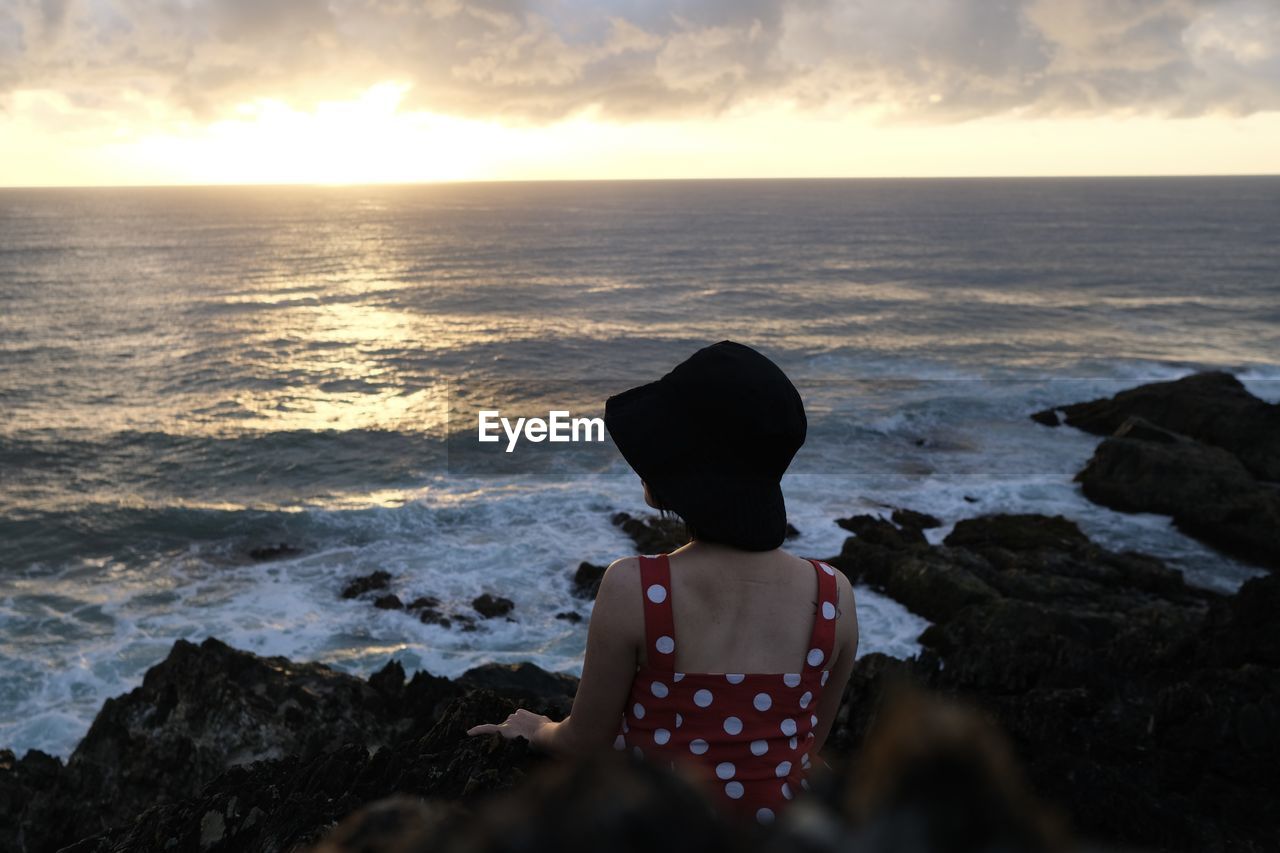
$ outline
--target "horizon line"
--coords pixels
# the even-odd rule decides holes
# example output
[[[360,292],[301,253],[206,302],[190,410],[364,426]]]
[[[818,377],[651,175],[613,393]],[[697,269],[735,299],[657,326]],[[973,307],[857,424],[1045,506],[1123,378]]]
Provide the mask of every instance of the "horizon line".
[[[453,180],[340,182],[306,181],[272,183],[262,182],[120,184],[22,184],[0,185],[0,190],[72,190],[289,188],[411,187],[504,184],[666,183],[727,182],[933,181],[1032,180],[1186,179],[1213,178],[1280,178],[1280,173],[1222,173],[1108,174],[920,175],[872,176],[785,176],[554,178],[461,179]]]

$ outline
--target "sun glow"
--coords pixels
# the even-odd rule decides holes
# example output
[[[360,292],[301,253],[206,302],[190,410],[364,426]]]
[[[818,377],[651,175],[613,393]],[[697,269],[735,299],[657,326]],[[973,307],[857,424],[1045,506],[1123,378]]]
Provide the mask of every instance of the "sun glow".
[[[152,134],[118,145],[114,155],[135,169],[144,165],[172,172],[197,183],[301,183],[342,184],[405,181],[447,181],[483,178],[507,132],[501,125],[423,112],[403,113],[398,108],[410,85],[391,81],[371,86],[355,100],[322,102],[307,112],[275,99],[260,98],[237,105],[235,118],[217,121],[203,127],[183,125],[176,131]]]

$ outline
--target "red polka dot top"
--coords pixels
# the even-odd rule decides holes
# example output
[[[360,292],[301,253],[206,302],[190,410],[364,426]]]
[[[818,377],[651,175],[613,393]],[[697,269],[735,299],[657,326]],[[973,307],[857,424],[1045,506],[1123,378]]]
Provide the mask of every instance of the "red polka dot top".
[[[674,671],[676,643],[671,602],[670,565],[666,554],[640,557],[648,663],[637,669],[614,748],[633,750],[638,756],[673,762],[681,761],[705,778],[729,812],[767,824],[774,820],[799,787],[808,788],[809,751],[818,722],[816,706],[831,673],[826,668],[834,653],[837,586],[833,568],[813,559],[819,594],[806,658],[796,673],[695,673]]]

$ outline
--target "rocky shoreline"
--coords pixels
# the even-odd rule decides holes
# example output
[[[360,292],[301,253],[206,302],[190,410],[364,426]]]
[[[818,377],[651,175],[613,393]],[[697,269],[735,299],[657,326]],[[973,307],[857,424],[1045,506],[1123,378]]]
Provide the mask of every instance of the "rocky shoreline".
[[[743,850],[925,849],[1079,849],[1065,833],[1093,844],[1196,850],[1280,850],[1280,644],[1280,575],[1255,578],[1230,597],[1194,588],[1153,556],[1103,549],[1062,516],[1001,514],[959,520],[941,544],[930,544],[923,531],[942,522],[901,507],[888,518],[866,515],[837,520],[851,535],[828,563],[931,620],[919,657],[904,661],[871,653],[858,660],[825,751],[833,769],[770,831],[728,825],[711,812],[693,780],[617,755],[583,763],[555,762],[519,741],[464,736],[466,728],[525,707],[558,719],[569,710],[577,680],[526,664],[482,666],[452,680],[420,672],[409,678],[394,660],[365,680],[317,664],[255,656],[210,638],[199,644],[180,640],[134,691],[107,701],[67,763],[34,750],[21,757],[0,749],[0,849],[30,853],[131,851],[446,850],[728,849]],[[1064,423],[1105,436],[1078,478],[1088,498],[1117,510],[1167,513],[1178,528],[1233,556],[1273,569],[1280,564],[1280,407],[1253,398],[1230,374],[1206,373],[1030,415],[1045,427]],[[512,603],[495,595],[473,603],[474,613],[445,612],[438,601],[390,602],[383,578],[354,579],[344,594],[473,630],[478,618],[511,618]],[[646,554],[679,546],[679,525],[621,515],[614,520]],[[591,599],[602,567],[584,564],[571,571],[578,597]]]

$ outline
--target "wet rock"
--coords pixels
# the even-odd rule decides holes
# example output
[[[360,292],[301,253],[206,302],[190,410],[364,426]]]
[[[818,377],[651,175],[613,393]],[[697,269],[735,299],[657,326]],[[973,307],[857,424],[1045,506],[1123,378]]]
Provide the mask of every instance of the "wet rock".
[[[932,515],[904,508],[896,508],[891,515],[891,520],[901,528],[913,528],[917,530],[930,529],[942,526],[942,521]]]
[[[379,570],[367,575],[357,577],[349,581],[342,590],[341,597],[345,599],[354,598],[372,591],[386,588],[390,584],[391,576],[388,572]]]
[[[571,623],[580,623],[583,617],[578,613],[571,611],[565,611],[555,614],[555,618],[570,622]]]
[[[391,609],[398,610],[403,609],[404,605],[396,594],[386,594],[377,597],[374,601],[374,606],[380,609]]]
[[[666,518],[655,516],[640,518],[634,517],[625,512],[619,512],[611,517],[611,521],[633,540],[640,553],[651,555],[670,552],[686,544],[689,538],[685,525],[677,518]]]
[[[1150,424],[1227,451],[1236,456],[1253,477],[1269,481],[1280,481],[1280,405],[1268,403],[1252,395],[1235,376],[1223,371],[1199,372],[1173,381],[1146,384],[1122,391],[1112,397],[1055,407],[1065,415],[1066,424],[1097,435],[1110,436],[1131,416],[1139,416]]]
[[[599,586],[607,567],[595,565],[584,561],[580,563],[573,577],[573,594],[577,597],[593,601],[598,593]]]
[[[301,549],[291,546],[286,543],[280,543],[273,546],[269,545],[252,548],[248,552],[248,556],[257,561],[268,561],[296,555],[301,553]]]
[[[926,545],[927,541],[920,529],[914,526],[900,527],[885,519],[867,514],[837,519],[836,523],[842,528],[854,533],[863,541],[891,548],[900,548],[912,545]]]
[[[488,593],[484,593],[472,600],[472,607],[486,619],[506,615],[513,609],[514,604],[511,600],[504,597],[494,596]]]
[[[1177,528],[1232,556],[1270,568],[1280,568],[1280,490],[1257,481],[1237,458],[1224,449],[1188,441],[1158,442],[1126,437],[1110,437],[1100,443],[1088,463],[1075,477],[1086,497],[1099,504],[1125,512],[1147,512],[1171,515]]]

